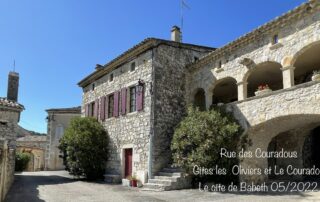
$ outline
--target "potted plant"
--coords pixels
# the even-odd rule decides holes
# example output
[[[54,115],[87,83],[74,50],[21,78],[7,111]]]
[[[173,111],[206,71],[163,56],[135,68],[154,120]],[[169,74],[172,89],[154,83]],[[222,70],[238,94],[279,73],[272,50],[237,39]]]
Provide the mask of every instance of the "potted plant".
[[[320,70],[316,70],[314,71],[313,72],[312,81],[320,81]]]
[[[256,96],[261,95],[268,93],[272,91],[268,85],[269,84],[262,84],[258,86],[258,88],[255,93]]]
[[[133,187],[137,187],[137,183],[138,179],[134,176],[129,176],[131,177],[128,177],[129,182],[130,180],[130,186]]]

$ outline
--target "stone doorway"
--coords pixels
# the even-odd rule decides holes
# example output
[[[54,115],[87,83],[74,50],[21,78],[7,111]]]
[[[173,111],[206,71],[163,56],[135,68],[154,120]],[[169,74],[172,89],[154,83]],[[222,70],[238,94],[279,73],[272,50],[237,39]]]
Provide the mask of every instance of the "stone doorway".
[[[125,149],[125,153],[124,151],[125,155],[125,178],[130,177],[128,176],[132,176],[132,148],[128,148],[130,149]]]

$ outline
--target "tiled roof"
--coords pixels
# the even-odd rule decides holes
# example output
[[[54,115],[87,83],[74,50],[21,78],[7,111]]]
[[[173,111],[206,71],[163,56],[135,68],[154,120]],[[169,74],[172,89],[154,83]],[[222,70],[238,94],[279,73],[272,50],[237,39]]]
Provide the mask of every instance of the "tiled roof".
[[[9,100],[5,98],[0,98],[0,106],[8,107],[12,108],[21,109],[19,110],[24,110],[24,106],[14,101]]]
[[[153,38],[147,38],[135,45],[131,48],[121,54],[117,57],[113,59],[109,62],[107,64],[103,65],[95,71],[86,77],[77,84],[81,87],[84,87],[90,83],[91,82],[99,78],[107,73],[113,69],[126,62],[131,58],[136,56],[154,47],[161,45],[159,44],[163,44],[176,47],[180,47],[184,48],[189,49],[199,48],[207,51],[208,52],[214,51],[216,49],[211,47],[192,44],[186,43],[182,43],[163,39]]]
[[[31,136],[28,136],[17,138],[17,142],[18,141],[22,142],[20,141],[32,142],[36,142],[34,141],[39,142],[43,142],[47,141],[47,137],[45,136],[29,135]]]
[[[80,115],[81,111],[81,106],[77,106],[79,107],[64,108],[55,108],[45,110],[48,112],[53,112],[68,113],[79,113]]]

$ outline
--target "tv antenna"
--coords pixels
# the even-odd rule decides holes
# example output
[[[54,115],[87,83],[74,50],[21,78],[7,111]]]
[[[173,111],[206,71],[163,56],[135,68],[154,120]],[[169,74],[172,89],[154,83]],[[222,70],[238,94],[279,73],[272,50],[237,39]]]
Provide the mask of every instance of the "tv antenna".
[[[13,66],[13,70],[15,73],[15,69],[16,63],[15,65],[15,60],[14,58]]]
[[[190,8],[185,1],[186,0],[181,0],[180,3],[180,11],[181,23],[180,21],[181,25],[180,23],[181,31],[183,30],[184,20],[184,14],[183,12],[184,8],[190,9]]]

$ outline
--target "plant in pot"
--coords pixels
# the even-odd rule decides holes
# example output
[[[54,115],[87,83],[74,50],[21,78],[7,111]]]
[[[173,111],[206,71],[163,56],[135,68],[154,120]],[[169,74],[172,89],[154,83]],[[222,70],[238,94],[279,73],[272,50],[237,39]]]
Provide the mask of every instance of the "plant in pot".
[[[133,187],[137,187],[138,178],[137,180],[136,176],[129,176],[128,179],[130,182],[130,186]]]
[[[258,86],[258,88],[255,93],[256,96],[261,95],[268,93],[272,91],[268,85],[269,84],[262,84]]]
[[[315,70],[314,72],[313,70],[312,81],[320,81],[320,70]]]

